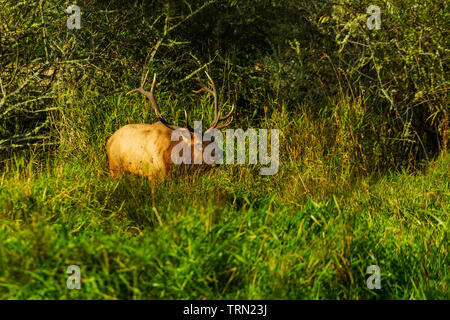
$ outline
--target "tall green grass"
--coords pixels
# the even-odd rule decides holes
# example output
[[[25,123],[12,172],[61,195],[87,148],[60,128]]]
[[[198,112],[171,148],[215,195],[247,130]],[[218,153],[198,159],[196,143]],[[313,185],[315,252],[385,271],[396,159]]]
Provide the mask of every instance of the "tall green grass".
[[[61,145],[53,154],[42,154],[40,150],[16,155],[5,162],[0,178],[0,299],[335,299],[449,299],[448,244],[450,197],[449,174],[450,156],[444,153],[418,171],[372,172],[369,165],[378,159],[376,153],[364,155],[354,124],[363,111],[357,102],[343,100],[331,123],[303,114],[291,115],[282,106],[269,117],[262,119],[260,127],[280,129],[280,172],[273,176],[260,176],[258,166],[221,166],[204,175],[188,177],[174,176],[162,183],[153,185],[143,178],[126,175],[116,180],[108,175],[104,145],[109,136],[123,124],[154,120],[153,114],[139,102],[119,96],[102,99],[86,87],[83,96],[68,98],[53,133]],[[381,290],[369,290],[366,286],[366,267],[377,264],[381,270]],[[82,285],[80,290],[68,290],[66,286],[68,265],[81,266]],[[169,118],[177,119],[177,102],[168,97],[160,104],[175,106],[166,111]],[[192,118],[199,116],[203,107],[197,106]]]

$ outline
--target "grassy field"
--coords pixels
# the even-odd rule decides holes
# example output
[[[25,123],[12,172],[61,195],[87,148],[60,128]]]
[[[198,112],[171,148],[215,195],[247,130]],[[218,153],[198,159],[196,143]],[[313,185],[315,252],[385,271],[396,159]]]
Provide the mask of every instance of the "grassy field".
[[[346,129],[346,123],[356,120],[347,115],[335,117],[334,136],[324,134],[326,125],[304,116],[286,115],[283,108],[261,121],[260,127],[280,129],[280,170],[276,176],[260,176],[258,165],[224,165],[206,174],[188,178],[175,176],[165,182],[153,186],[144,179],[128,175],[116,180],[108,175],[104,145],[109,136],[123,124],[155,119],[137,98],[115,97],[103,100],[88,94],[65,105],[59,116],[62,120],[53,133],[61,142],[57,151],[44,154],[40,151],[16,153],[12,159],[3,162],[0,180],[0,299],[314,299],[449,299],[448,242],[450,199],[449,171],[450,157],[445,152],[416,171],[407,170],[362,174],[366,168],[355,162],[358,144]],[[66,285],[68,265],[81,266],[82,285],[80,290],[68,290]],[[381,271],[381,290],[368,290],[366,267],[377,264]]]

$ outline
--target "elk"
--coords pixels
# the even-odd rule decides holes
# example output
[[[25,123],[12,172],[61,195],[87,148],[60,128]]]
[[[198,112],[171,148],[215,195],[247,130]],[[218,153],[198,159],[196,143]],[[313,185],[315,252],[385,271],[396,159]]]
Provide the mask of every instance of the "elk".
[[[117,177],[121,172],[128,172],[136,175],[145,177],[152,181],[164,179],[172,170],[176,164],[173,161],[171,155],[175,146],[180,143],[186,144],[186,148],[190,148],[192,157],[190,164],[184,164],[186,170],[193,166],[201,167],[196,163],[203,163],[203,152],[201,152],[210,142],[208,141],[204,142],[196,136],[199,134],[190,126],[187,111],[185,110],[185,128],[170,124],[164,119],[153,95],[156,81],[156,73],[154,74],[153,81],[150,92],[144,90],[144,86],[147,78],[148,71],[139,87],[128,92],[127,95],[138,92],[149,100],[154,110],[159,121],[152,124],[129,124],[122,127],[115,132],[108,140],[106,146],[110,172],[113,177]],[[201,88],[193,93],[208,92],[214,99],[214,120],[204,134],[212,129],[221,129],[230,125],[233,119],[232,114],[234,110],[234,105],[229,113],[221,118],[220,114],[216,88],[213,81],[207,72],[205,72],[209,80],[209,86],[199,83]],[[187,130],[185,135],[181,136],[179,141],[172,141],[171,137],[173,132],[178,129]],[[230,118],[231,118],[227,123],[219,125],[219,123]]]

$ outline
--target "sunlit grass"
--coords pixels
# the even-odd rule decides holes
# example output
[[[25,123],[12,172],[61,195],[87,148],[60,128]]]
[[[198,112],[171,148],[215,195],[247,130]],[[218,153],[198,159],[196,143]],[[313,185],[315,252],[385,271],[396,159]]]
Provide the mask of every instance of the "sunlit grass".
[[[175,175],[165,182],[153,186],[145,179],[127,175],[115,180],[108,176],[104,146],[107,137],[122,125],[144,117],[138,106],[123,100],[93,102],[87,94],[80,103],[66,109],[60,126],[55,131],[62,144],[53,155],[42,156],[38,150],[30,154],[18,155],[7,161],[0,178],[0,299],[172,299],[366,299],[377,298],[400,299],[449,299],[448,250],[448,231],[450,200],[449,171],[450,157],[445,153],[419,171],[398,171],[390,173],[364,172],[371,159],[352,154],[360,148],[356,136],[341,134],[337,140],[322,121],[305,116],[294,118],[281,111],[264,120],[264,128],[280,128],[280,172],[274,176],[261,177],[257,166],[220,166],[207,174],[186,178]],[[75,264],[81,266],[82,290],[67,290],[67,266]],[[366,286],[366,267],[374,264],[381,268],[381,290],[369,290]],[[350,114],[336,115],[338,130],[348,132]]]

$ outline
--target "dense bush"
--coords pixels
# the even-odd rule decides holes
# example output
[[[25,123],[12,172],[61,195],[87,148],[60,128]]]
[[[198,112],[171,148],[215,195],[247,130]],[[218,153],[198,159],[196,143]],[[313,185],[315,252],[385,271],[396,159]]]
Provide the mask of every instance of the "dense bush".
[[[448,80],[449,16],[448,3],[444,1],[376,1],[382,12],[382,29],[368,31],[366,9],[372,1],[343,1],[338,4],[326,1],[188,1],[118,1],[113,4],[101,1],[78,1],[82,14],[82,29],[69,31],[66,26],[68,2],[35,0],[25,2],[3,1],[0,13],[0,26],[2,98],[0,102],[0,147],[4,150],[27,145],[58,144],[59,140],[48,134],[48,128],[64,120],[56,106],[72,103],[69,97],[88,85],[103,97],[120,94],[139,83],[143,71],[158,72],[161,93],[171,92],[175,99],[191,103],[192,78],[201,79],[203,69],[208,68],[221,88],[221,99],[238,104],[238,126],[258,125],[264,115],[273,111],[267,108],[271,101],[285,102],[292,114],[307,113],[317,118],[330,128],[328,135],[337,136],[336,123],[347,122],[346,130],[352,132],[352,140],[359,150],[354,156],[364,155],[379,168],[389,165],[408,164],[431,157],[439,150],[448,148]],[[357,113],[349,106],[357,104]]]

